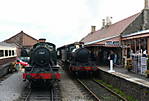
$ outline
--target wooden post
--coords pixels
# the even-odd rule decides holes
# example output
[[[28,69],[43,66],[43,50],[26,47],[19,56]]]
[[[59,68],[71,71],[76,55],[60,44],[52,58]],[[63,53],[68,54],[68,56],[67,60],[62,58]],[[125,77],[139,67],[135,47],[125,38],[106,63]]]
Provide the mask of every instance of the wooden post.
[[[149,38],[147,38],[147,53],[149,56]]]
[[[139,47],[139,51],[141,48],[141,39],[138,39]]]
[[[134,44],[135,52],[133,53],[136,53],[137,49],[137,43],[135,38],[134,40]]]

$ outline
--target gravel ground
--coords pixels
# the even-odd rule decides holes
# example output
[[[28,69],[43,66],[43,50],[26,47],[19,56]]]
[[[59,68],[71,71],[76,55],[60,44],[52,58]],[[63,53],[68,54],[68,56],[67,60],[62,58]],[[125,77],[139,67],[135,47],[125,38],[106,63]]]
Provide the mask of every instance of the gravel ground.
[[[27,83],[28,82],[23,82],[22,75],[22,74],[20,71],[19,73],[15,73],[10,76],[10,77],[5,80],[1,82],[0,83],[0,101],[16,101],[20,96],[22,92],[23,88],[25,88],[25,87]],[[60,82],[60,86],[62,97],[62,101],[88,101],[85,95],[81,90],[75,83],[67,74],[67,73],[64,72],[66,71],[61,70],[62,76],[62,78]]]
[[[19,73],[15,73],[13,74],[8,78],[0,83],[0,101],[13,101],[17,99],[20,95],[23,89],[27,82],[23,82],[22,75],[22,74],[20,71]]]
[[[83,94],[84,93],[80,91],[80,90],[70,77],[67,75],[65,71],[61,70],[62,76],[62,78],[60,82],[60,87],[62,95],[62,101],[89,101],[85,98],[87,97]]]

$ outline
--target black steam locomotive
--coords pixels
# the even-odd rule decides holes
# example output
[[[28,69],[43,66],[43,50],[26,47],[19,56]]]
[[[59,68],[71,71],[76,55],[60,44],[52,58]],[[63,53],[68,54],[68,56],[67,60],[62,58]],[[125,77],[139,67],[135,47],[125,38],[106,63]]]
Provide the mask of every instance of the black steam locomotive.
[[[95,58],[91,52],[86,48],[83,47],[83,43],[77,43],[79,42],[68,45],[58,48],[58,52],[59,58],[62,62],[63,66],[64,65],[63,67],[64,69],[69,71],[73,73],[78,76],[82,76],[82,75],[86,74],[90,76],[90,75],[94,75],[97,70],[97,67],[95,63]]]
[[[21,57],[29,57],[29,51],[31,50],[23,48],[21,51]]]
[[[46,42],[42,42],[35,44],[31,50],[30,55],[30,60],[29,62],[30,66],[26,67],[25,68],[25,73],[23,74],[23,78],[29,80],[34,86],[34,83],[41,83],[42,85],[45,84],[52,84],[56,81],[60,80],[60,76],[61,76],[59,72],[59,67],[57,65],[57,61],[56,46],[54,44]]]

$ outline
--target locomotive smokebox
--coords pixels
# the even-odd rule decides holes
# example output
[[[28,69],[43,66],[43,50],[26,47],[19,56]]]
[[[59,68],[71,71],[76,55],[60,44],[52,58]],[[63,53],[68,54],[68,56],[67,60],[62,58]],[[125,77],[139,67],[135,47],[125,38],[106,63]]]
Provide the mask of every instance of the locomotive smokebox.
[[[73,52],[75,60],[79,62],[83,62],[81,63],[86,62],[89,60],[90,54],[89,50],[85,48],[80,48],[76,50],[75,50],[74,54]]]
[[[48,65],[50,60],[50,56],[51,58],[49,50],[47,48],[43,47],[39,47],[37,48],[33,51],[32,58],[35,64],[42,66],[44,65]]]

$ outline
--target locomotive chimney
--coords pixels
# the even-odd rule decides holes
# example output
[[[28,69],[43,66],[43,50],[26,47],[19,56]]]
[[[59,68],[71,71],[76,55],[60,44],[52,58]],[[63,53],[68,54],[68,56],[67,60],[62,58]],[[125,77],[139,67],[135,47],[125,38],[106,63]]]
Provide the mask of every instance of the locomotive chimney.
[[[91,33],[95,32],[96,30],[96,26],[91,26]]]
[[[37,41],[40,42],[46,42],[46,39],[45,38],[41,38]]]
[[[102,19],[102,28],[104,28],[106,24],[105,19]]]
[[[145,0],[144,10],[145,9],[149,9],[149,0]]]

